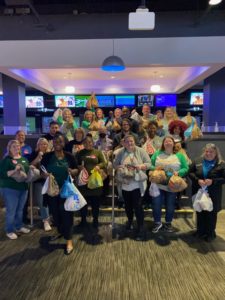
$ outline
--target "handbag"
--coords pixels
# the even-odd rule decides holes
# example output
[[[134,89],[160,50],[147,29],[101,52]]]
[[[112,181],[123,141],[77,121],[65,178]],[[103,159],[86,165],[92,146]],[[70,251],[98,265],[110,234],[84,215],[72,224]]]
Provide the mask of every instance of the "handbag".
[[[59,188],[58,184],[55,179],[55,177],[51,174],[50,173],[46,180],[42,188],[42,195],[44,194],[48,194],[49,196],[54,197],[58,195],[59,195]]]
[[[25,181],[28,183],[33,182],[39,179],[40,177],[40,170],[36,168],[37,167],[31,165],[29,168],[29,170],[27,174],[27,179]]]
[[[60,197],[63,198],[67,198],[74,195],[75,193],[75,185],[73,183],[72,177],[69,175],[67,179],[65,180],[60,192]]]
[[[13,170],[9,172],[11,172],[9,176],[9,177],[13,178],[16,182],[21,183],[21,182],[25,182],[27,178],[27,174],[25,172],[24,167],[20,164],[18,164],[16,168]]]
[[[135,178],[134,176],[135,181],[139,182],[143,182],[143,181],[147,180],[148,177],[147,176],[145,172],[141,170],[135,170]]]

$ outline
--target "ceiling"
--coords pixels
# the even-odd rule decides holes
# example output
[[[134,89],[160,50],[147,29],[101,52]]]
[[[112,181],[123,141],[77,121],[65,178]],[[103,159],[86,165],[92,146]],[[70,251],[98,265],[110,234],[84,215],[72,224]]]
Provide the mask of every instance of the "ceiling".
[[[113,39],[75,40],[51,40],[29,41],[0,41],[0,72],[25,83],[27,87],[31,87],[49,94],[65,94],[65,86],[72,85],[76,88],[76,94],[88,94],[94,91],[99,94],[130,93],[149,93],[151,84],[160,84],[162,93],[180,93],[192,87],[225,66],[225,37],[210,37],[142,38],[132,38],[114,39],[115,49],[115,54],[119,56],[124,60],[126,67],[125,72],[113,73],[105,72],[100,69],[103,60],[112,53]],[[34,6],[39,14],[49,13],[67,13],[73,9],[77,9],[79,13],[83,12],[92,13],[117,13],[134,11],[142,1],[124,0],[113,1],[109,0],[82,0],[78,1],[66,0],[62,1],[52,0],[33,0]],[[208,0],[152,0],[145,3],[151,11],[208,10]],[[0,7],[4,8],[7,1],[0,1]],[[212,9],[224,9],[224,3]]]

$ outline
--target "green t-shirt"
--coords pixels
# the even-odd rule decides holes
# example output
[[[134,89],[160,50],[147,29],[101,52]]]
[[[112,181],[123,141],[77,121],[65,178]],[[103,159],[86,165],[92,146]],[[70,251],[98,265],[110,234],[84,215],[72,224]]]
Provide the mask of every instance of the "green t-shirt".
[[[27,190],[28,188],[28,184],[24,182],[18,182],[14,179],[10,177],[8,177],[7,172],[11,170],[14,170],[17,164],[18,164],[22,165],[26,173],[28,173],[29,167],[29,163],[27,159],[23,157],[19,158],[20,159],[15,159],[9,156],[6,156],[0,163],[0,187],[3,188],[8,188],[18,190]]]

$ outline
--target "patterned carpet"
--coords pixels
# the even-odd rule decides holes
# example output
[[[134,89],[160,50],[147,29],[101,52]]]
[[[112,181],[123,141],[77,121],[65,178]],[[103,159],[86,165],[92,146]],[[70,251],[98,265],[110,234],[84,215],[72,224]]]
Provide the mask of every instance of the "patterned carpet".
[[[30,234],[21,236],[15,241],[11,241],[5,238],[3,226],[4,215],[1,211],[0,234],[0,300],[33,300],[37,299],[50,300],[62,299],[91,300],[105,300],[116,299],[130,300],[191,299],[225,299],[225,261],[218,255],[215,243],[209,244],[192,237],[191,232],[194,227],[192,219],[179,218],[174,220],[174,225],[176,232],[171,234],[163,232],[154,235],[150,231],[153,222],[147,217],[145,224],[145,241],[139,242],[134,239],[135,233],[127,234],[124,225],[126,219],[122,217],[116,217],[116,227],[114,231],[114,240],[111,236],[111,228],[108,224],[109,217],[101,217],[101,225],[98,232],[92,229],[91,225],[81,230],[75,225],[74,232],[74,239],[75,251],[69,256],[65,256],[63,252],[63,239],[49,243],[49,233],[44,233],[37,224]],[[219,251],[225,251],[225,241],[220,237],[216,237],[220,245]]]

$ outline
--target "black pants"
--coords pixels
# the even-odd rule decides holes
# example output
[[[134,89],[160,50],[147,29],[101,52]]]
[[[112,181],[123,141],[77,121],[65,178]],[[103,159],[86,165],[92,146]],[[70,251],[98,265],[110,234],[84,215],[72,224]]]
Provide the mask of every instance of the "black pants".
[[[82,221],[86,221],[86,219],[88,211],[88,205],[90,205],[92,209],[92,215],[94,220],[98,220],[99,212],[100,201],[98,200],[102,197],[100,196],[85,196],[85,200],[87,201],[87,205],[84,206],[80,211],[81,216],[82,220]]]
[[[140,191],[140,189],[136,189],[132,191],[128,191],[122,190],[123,197],[125,202],[125,209],[128,219],[129,223],[133,221],[134,212],[135,214],[138,227],[139,228],[143,227],[144,219],[144,214],[142,206],[142,199]]]
[[[60,196],[55,196],[57,197],[50,197],[48,198],[48,202],[53,219],[54,223],[57,228],[58,232],[63,235],[63,236],[66,240],[70,240],[72,239],[73,227],[73,212],[67,211],[65,211],[64,206],[65,199],[60,198]]]
[[[210,212],[206,211],[201,211],[203,212],[197,212],[197,231],[199,235],[205,235],[209,237],[213,237],[215,234],[216,225],[217,219],[217,212],[215,211]]]

